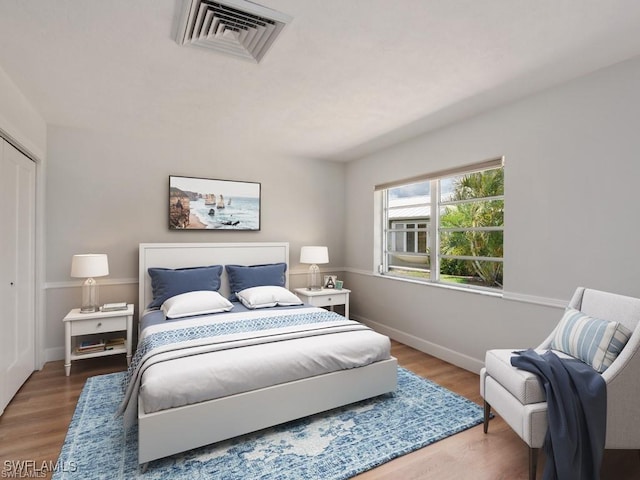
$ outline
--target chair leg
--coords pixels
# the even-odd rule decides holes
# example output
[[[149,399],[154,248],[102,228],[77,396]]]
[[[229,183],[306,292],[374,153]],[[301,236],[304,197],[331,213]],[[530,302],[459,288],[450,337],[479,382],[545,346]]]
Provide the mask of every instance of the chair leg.
[[[529,480],[535,480],[536,478],[536,474],[538,454],[539,449],[535,448],[529,448]]]
[[[488,431],[489,421],[490,420],[491,408],[490,404],[485,400],[484,403],[484,422],[483,427],[485,435]]]

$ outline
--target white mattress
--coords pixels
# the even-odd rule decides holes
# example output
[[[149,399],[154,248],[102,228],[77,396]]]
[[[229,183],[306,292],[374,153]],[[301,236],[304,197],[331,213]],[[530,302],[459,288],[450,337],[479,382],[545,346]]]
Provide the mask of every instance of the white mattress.
[[[205,353],[157,363],[146,369],[142,377],[140,397],[145,413],[191,404],[344,369],[354,368],[390,358],[390,342],[388,338],[371,330],[358,330],[241,347],[228,350]]]

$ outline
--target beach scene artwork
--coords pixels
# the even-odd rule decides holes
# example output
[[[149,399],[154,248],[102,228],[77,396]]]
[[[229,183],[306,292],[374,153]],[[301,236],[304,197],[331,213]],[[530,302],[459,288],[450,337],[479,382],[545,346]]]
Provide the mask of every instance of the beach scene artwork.
[[[206,230],[260,230],[260,183],[212,179],[176,176],[169,176],[169,228],[177,230],[197,229]]]

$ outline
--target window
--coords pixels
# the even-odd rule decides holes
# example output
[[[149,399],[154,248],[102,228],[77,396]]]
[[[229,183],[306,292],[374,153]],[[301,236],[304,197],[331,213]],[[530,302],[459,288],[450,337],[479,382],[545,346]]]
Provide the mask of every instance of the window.
[[[460,284],[475,288],[501,289],[503,281],[504,182],[503,162],[501,158],[478,164],[375,187],[382,198],[382,218],[380,231],[382,235],[380,272],[384,274],[433,282]]]

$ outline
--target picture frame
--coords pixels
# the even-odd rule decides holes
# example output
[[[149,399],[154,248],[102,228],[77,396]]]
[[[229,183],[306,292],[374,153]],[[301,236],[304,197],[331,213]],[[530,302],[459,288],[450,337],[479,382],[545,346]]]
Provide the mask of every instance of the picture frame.
[[[169,175],[168,221],[169,229],[176,230],[260,231],[261,226],[261,183],[252,182]]]
[[[324,275],[324,278],[323,287],[329,289],[335,289],[336,285],[337,277],[336,275]]]

